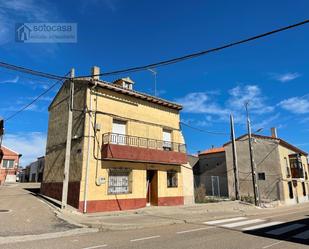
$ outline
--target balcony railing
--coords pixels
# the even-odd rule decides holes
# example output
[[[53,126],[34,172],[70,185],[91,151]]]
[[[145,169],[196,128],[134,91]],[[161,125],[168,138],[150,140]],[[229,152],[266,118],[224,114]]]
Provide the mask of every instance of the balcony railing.
[[[178,143],[160,140],[152,139],[141,137],[126,135],[114,133],[107,133],[103,134],[103,144],[111,144],[124,145],[136,147],[152,149],[170,151],[185,153],[186,153],[186,146],[187,145]]]

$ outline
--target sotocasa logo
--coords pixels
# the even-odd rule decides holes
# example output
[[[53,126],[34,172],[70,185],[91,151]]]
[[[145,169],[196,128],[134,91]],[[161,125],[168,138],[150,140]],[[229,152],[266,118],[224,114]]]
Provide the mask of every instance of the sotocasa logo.
[[[16,24],[15,33],[15,37],[17,42],[28,43],[77,43],[77,23],[20,23]]]

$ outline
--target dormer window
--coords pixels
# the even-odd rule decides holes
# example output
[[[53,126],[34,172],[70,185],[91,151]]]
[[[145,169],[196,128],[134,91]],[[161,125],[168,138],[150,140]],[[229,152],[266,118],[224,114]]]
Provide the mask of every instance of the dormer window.
[[[119,86],[120,86],[127,89],[132,90],[133,88],[133,86],[134,82],[128,77],[126,78],[122,78],[117,80],[112,83]]]

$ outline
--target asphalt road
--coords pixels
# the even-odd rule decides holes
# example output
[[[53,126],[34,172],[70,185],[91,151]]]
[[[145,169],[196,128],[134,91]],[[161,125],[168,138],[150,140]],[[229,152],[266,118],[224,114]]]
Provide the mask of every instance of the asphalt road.
[[[166,248],[199,248],[222,249],[268,249],[294,249],[309,248],[309,215],[308,205],[303,208],[295,208],[295,210],[291,210],[280,212],[273,210],[266,214],[260,215],[241,217],[234,217],[233,219],[215,220],[210,221],[204,220],[194,224],[179,224],[160,227],[136,230],[98,232],[52,239],[39,240],[20,243],[1,244],[0,248],[7,249],[31,248],[35,249],[40,248],[90,249],[111,248],[145,248],[149,249]]]

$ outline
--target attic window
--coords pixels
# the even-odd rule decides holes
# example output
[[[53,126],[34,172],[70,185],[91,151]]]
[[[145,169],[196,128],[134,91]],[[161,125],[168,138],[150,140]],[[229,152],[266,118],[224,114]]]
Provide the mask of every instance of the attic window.
[[[123,82],[123,87],[128,89],[132,90],[132,84],[127,82]]]

